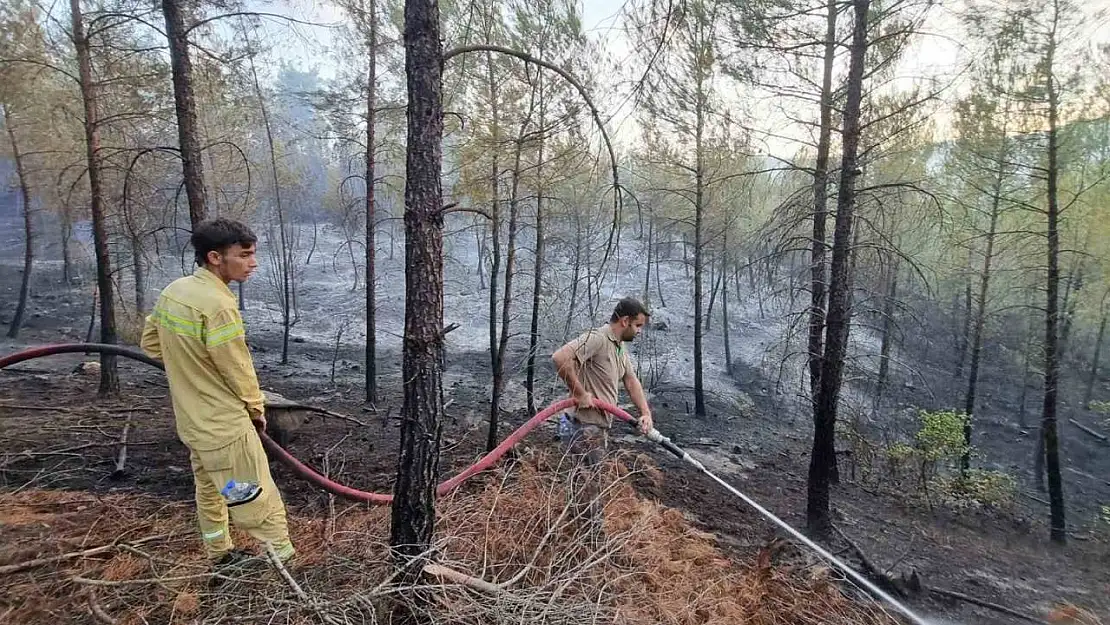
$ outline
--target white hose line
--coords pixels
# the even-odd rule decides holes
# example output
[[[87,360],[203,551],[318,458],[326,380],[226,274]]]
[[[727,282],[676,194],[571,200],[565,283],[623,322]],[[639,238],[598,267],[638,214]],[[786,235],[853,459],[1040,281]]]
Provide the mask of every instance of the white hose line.
[[[700,470],[761,514],[834,565],[869,591],[890,605],[916,625],[932,625],[902,603],[822,547],[706,468],[701,462],[695,459],[656,430],[654,428],[647,436],[650,440],[663,445],[673,454]]]

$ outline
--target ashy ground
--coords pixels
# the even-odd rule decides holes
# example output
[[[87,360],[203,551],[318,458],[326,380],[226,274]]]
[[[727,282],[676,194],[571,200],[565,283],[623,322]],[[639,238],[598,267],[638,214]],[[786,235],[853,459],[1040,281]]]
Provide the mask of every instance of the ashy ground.
[[[98,609],[123,622],[134,613],[163,623],[167,604],[175,614],[220,614],[219,595],[164,579],[198,574],[189,511],[192,489],[186,453],[174,435],[164,380],[159,372],[137,363],[121,363],[124,391],[119,400],[96,400],[96,375],[76,370],[78,364],[95,358],[76,355],[40,359],[0,373],[0,565],[169,532],[174,538],[152,545],[117,546],[98,554],[7,576],[0,613],[25,609],[30,601],[88,591]],[[835,523],[879,571],[897,578],[915,572],[925,587],[953,591],[1041,618],[1065,619],[1075,605],[1106,621],[1110,613],[1110,536],[1093,511],[1110,498],[1107,450],[1066,428],[1064,454],[1071,471],[1065,476],[1072,522],[1072,538],[1064,548],[1047,543],[1047,511],[1027,477],[1021,477],[1019,500],[1003,509],[954,509],[930,504],[882,475],[883,463],[844,462],[844,479],[834,492]],[[753,292],[734,314],[734,376],[725,375],[718,323],[708,343],[710,416],[690,416],[689,333],[682,269],[663,271],[669,301],[657,316],[669,329],[651,331],[636,348],[641,367],[659,370],[651,398],[659,427],[713,470],[796,527],[803,525],[810,423],[788,390],[797,386],[796,376],[775,379],[787,316]],[[297,400],[326,407],[364,423],[314,416],[288,445],[296,456],[343,483],[387,493],[393,480],[400,403],[398,337],[403,302],[399,260],[383,260],[381,398],[374,408],[361,403],[361,346],[357,330],[348,330],[335,347],[335,334],[345,319],[357,328],[359,294],[326,254],[307,266],[290,365],[280,365],[280,330],[272,299],[265,296],[265,275],[247,290],[251,340],[264,387]],[[713,606],[724,600],[705,570],[720,566],[724,577],[749,588],[751,570],[786,580],[798,602],[829,574],[812,557],[786,546],[772,525],[708,479],[629,433],[617,445],[631,456],[626,504],[642,511],[636,535],[658,522],[685,536],[696,531],[702,555],[671,550],[659,563],[624,549],[611,568],[589,568],[601,578],[653,579],[659,586],[703,587]],[[382,543],[387,537],[383,512],[332,500],[273,464],[301,540],[342,543],[333,550],[317,545],[318,568],[292,573],[316,602],[343,604],[332,617],[353,619],[380,607],[376,595],[356,602],[350,578],[383,579]],[[451,336],[445,388],[448,403],[442,472],[449,477],[482,453],[489,389],[484,310],[486,294],[473,288],[473,263],[449,264],[448,320],[462,324]],[[470,551],[486,523],[515,521],[493,493],[526,487],[516,480],[527,466],[545,480],[543,458],[556,453],[552,428],[541,428],[517,450],[517,466],[479,477],[451,502],[483,517],[452,544],[449,514],[444,535],[459,570],[495,582],[514,577],[539,549],[507,555],[501,562]],[[0,354],[42,343],[82,341],[88,331],[91,275],[80,285],[62,285],[57,261],[37,264],[31,316],[19,341],[0,340]],[[1027,471],[1031,432],[1016,420],[1002,355],[989,356],[980,443],[988,465]],[[915,367],[895,371],[893,404],[903,409],[944,407],[945,354],[925,357],[908,345],[899,356]],[[1014,616],[924,591],[906,597],[911,607],[941,622],[991,625],[1017,622]],[[585,572],[568,563],[528,582],[545,593],[574,578],[579,598],[603,596],[606,615],[626,614],[603,581],[580,582]],[[527,337],[514,336],[504,434],[525,420],[519,375]],[[265,597],[246,607],[251,615],[306,609],[303,600],[281,579],[273,579]],[[5,229],[0,292],[13,293],[19,283],[17,230]],[[875,606],[847,590],[862,602],[837,609],[842,617],[778,622],[872,622]],[[707,608],[667,613],[678,622],[740,622]],[[559,341],[566,318],[550,297],[545,350]],[[563,396],[544,358],[540,404]],[[38,618],[84,623],[96,617],[86,604],[65,615],[49,611]],[[443,600],[470,615],[487,614],[471,593],[466,604],[456,592]],[[636,287],[634,269],[606,287],[606,297]],[[152,293],[175,273],[169,261],[151,273]],[[125,470],[115,473],[121,433],[130,421]],[[107,585],[73,580],[74,576],[111,581],[157,578],[153,583]],[[839,538],[830,547],[859,566],[859,554]],[[693,595],[680,595],[667,610],[700,605]],[[521,517],[527,523],[551,522],[554,503],[539,517]],[[747,614],[764,614],[769,604],[740,604]],[[568,620],[585,618],[577,602],[562,615]],[[475,251],[459,240],[452,252],[462,259]],[[580,329],[595,321],[579,310],[573,324]],[[525,327],[523,312],[513,319],[518,333]],[[493,536],[517,534],[502,524]],[[675,541],[674,535],[652,535],[652,540]]]

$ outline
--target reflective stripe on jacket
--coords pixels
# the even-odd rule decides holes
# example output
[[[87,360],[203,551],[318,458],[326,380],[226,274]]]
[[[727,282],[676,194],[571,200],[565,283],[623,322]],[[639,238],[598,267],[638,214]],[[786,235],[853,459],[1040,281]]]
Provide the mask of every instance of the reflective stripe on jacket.
[[[164,289],[145,323],[141,341],[141,350],[165,364],[179,437],[186,445],[196,450],[212,450],[228,445],[250,427],[250,417],[263,414],[264,401],[245,336],[245,329],[234,294],[220,278],[205,268],[198,268],[192,275],[177,279]]]

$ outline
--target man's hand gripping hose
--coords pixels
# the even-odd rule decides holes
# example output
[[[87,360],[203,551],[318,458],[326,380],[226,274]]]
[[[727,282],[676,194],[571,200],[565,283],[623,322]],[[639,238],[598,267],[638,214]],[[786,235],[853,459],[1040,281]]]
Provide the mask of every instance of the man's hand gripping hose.
[[[709,470],[702,464],[653,427],[646,435],[647,439],[658,444],[669,452],[708,476],[770,521],[839,569],[854,581],[917,625],[930,625],[924,619],[832,554]],[[576,400],[568,398],[554,403],[534,416],[522,426],[512,433],[496,448],[460,473],[437,486],[437,494],[446,494],[470,477],[490,467],[525,436],[543,422],[576,405]],[[348,499],[378,504],[389,504],[393,499],[389,494],[367,492],[334,482],[303,463],[275,442],[263,431],[259,431],[260,438],[268,451],[288,466],[300,477],[326,491]],[[62,353],[106,353],[131,358],[164,370],[163,364],[138,351],[119,345],[87,343],[50,345],[21,351],[0,358],[0,369],[31,359]],[[594,399],[594,406],[635,427],[640,434],[639,421],[618,406]]]

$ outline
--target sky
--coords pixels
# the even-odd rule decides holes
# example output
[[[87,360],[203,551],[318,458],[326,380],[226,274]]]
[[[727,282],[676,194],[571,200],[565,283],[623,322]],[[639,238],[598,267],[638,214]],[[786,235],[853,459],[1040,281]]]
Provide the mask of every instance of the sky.
[[[946,86],[945,96],[954,97],[960,93],[962,83],[951,80],[961,75],[972,52],[966,49],[957,16],[965,0],[951,0],[932,7],[920,34],[915,37],[910,49],[897,69],[895,81],[887,88],[904,89],[936,79]],[[795,154],[811,132],[805,125],[790,121],[780,102],[772,93],[749,90],[743,93],[724,93],[723,99],[737,104],[743,98],[760,132],[753,140],[756,151],[788,158]],[[630,0],[580,0],[584,30],[589,37],[603,44],[606,54],[622,68],[630,65],[623,61],[641,53],[631,49],[629,39],[623,31],[621,13]],[[316,68],[325,80],[335,76],[337,65],[329,49],[333,44],[333,28],[302,26],[296,28],[302,38],[285,36],[275,51],[276,58],[295,64],[302,69]],[[637,129],[636,118],[629,116],[635,104],[627,98],[627,77],[616,73],[602,75],[594,96],[612,135],[618,143],[626,145],[635,140]],[[280,10],[300,19],[327,24],[340,24],[349,18],[332,4],[318,0],[290,0],[291,8]],[[1110,42],[1110,23],[1106,20],[1088,20],[1086,36],[1098,41]],[[943,136],[948,131],[949,117],[942,107],[932,112],[938,135]],[[1110,10],[1110,0],[1085,0],[1080,4],[1091,14],[1099,10]],[[280,37],[283,26],[271,22],[269,31]]]

